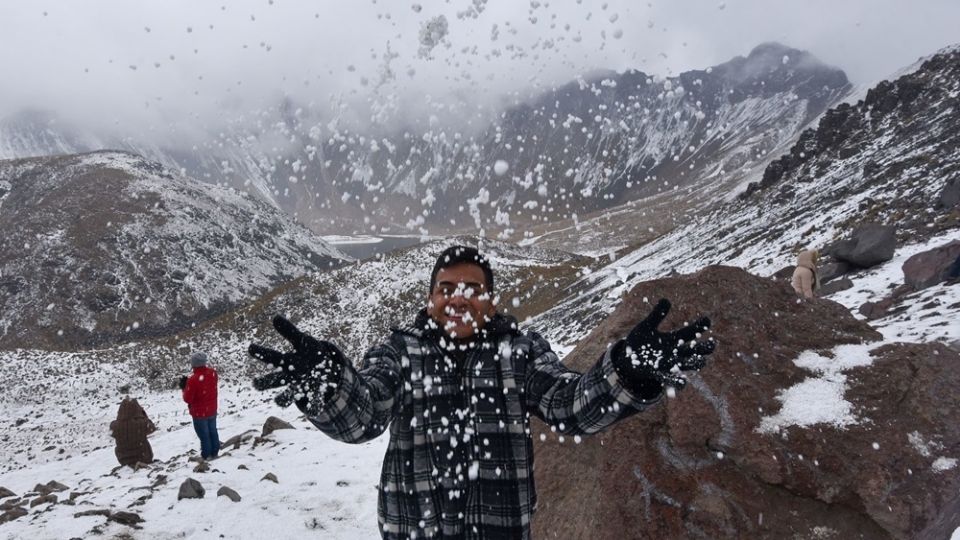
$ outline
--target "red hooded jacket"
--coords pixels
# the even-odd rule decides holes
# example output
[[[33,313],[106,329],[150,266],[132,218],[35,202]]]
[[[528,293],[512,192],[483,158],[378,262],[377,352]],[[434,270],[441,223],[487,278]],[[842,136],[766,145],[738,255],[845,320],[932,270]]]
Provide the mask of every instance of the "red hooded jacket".
[[[195,418],[206,418],[217,413],[217,387],[218,379],[216,371],[212,368],[207,366],[193,367],[193,373],[188,379],[183,391],[183,400],[187,403],[191,416]]]

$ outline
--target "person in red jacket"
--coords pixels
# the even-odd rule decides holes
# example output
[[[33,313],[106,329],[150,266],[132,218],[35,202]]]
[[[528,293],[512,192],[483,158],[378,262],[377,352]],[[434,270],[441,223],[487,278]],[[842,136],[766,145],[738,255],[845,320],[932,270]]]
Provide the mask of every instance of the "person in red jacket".
[[[196,352],[189,358],[193,371],[183,388],[183,399],[188,405],[189,412],[193,418],[193,424],[201,444],[201,457],[206,460],[217,457],[220,447],[220,443],[216,425],[218,376],[215,370],[207,365],[207,355],[201,352]]]

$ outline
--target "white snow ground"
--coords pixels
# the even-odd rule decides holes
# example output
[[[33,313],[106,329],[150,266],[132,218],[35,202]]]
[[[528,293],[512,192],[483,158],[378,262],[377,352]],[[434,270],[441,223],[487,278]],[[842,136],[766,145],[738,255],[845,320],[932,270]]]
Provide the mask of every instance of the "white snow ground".
[[[159,428],[150,438],[158,470],[121,468],[110,474],[117,466],[107,428],[117,407],[97,408],[75,422],[85,422],[96,435],[61,455],[38,456],[30,467],[2,474],[0,484],[22,496],[37,484],[55,480],[71,488],[59,495],[62,502],[73,491],[92,493],[78,497],[76,505],[41,505],[17,520],[0,526],[0,539],[60,539],[91,536],[91,529],[99,524],[105,539],[126,532],[134,538],[153,539],[184,538],[315,538],[348,539],[377,537],[376,492],[380,462],[387,442],[385,437],[358,446],[334,442],[307,423],[295,409],[280,410],[269,398],[245,386],[221,387],[219,430],[222,441],[251,429],[259,433],[265,419],[272,414],[291,422],[296,430],[280,430],[267,437],[273,441],[253,448],[250,440],[236,450],[224,449],[222,457],[211,462],[211,471],[195,474],[189,457],[197,454],[198,442],[177,391],[140,394],[138,399]],[[101,516],[72,517],[80,511],[103,508],[137,512],[145,520],[140,531],[112,522]],[[205,498],[177,500],[179,486],[188,476],[197,479],[206,489]],[[126,507],[144,494],[160,473],[169,477],[142,506]],[[239,503],[215,494],[221,486],[229,486],[243,498]],[[48,403],[46,415],[62,421]],[[260,479],[272,472],[280,483]]]
[[[92,492],[78,497],[75,505],[39,505],[23,517],[0,526],[0,539],[89,537],[97,526],[107,539],[124,533],[135,539],[192,538],[322,538],[341,539],[376,538],[376,487],[387,436],[356,447],[331,440],[303,420],[298,411],[278,409],[271,401],[272,394],[260,394],[245,384],[224,384],[221,388],[219,428],[222,440],[254,429],[258,433],[267,416],[276,415],[298,428],[270,435],[272,442],[252,448],[251,441],[213,462],[211,472],[194,473],[189,457],[197,452],[196,438],[178,391],[152,392],[140,387],[132,390],[160,429],[150,437],[159,471],[116,469],[113,446],[107,430],[121,396],[115,381],[129,381],[130,366],[123,364],[91,365],[83,354],[0,354],[4,384],[20,379],[23,392],[9,389],[0,395],[0,485],[22,495],[39,483],[55,480],[71,488],[60,496],[63,501],[71,491]],[[914,294],[909,311],[871,322],[884,336],[884,342],[960,341],[960,285],[939,285]],[[854,311],[867,300],[878,301],[902,280],[901,264],[910,255],[957,238],[954,233],[922,244],[902,247],[891,262],[852,277],[856,286],[832,297]],[[789,419],[784,410],[773,422],[780,427],[792,423],[846,423],[842,379],[832,386],[831,411],[806,408]],[[76,512],[101,508],[136,511],[146,520],[139,531],[98,516],[74,518]],[[179,485],[187,477],[198,479],[207,491],[205,499],[176,501]],[[128,508],[160,474],[168,474],[168,481],[141,505]],[[784,408],[811,405],[793,388],[784,391]],[[222,485],[236,490],[243,499],[237,504],[215,494]],[[813,361],[810,381],[830,375],[817,371]],[[278,484],[260,479],[270,471],[280,479]],[[565,356],[572,344],[557,344],[558,351]],[[960,456],[944,456],[945,463]],[[960,540],[960,530],[951,539]]]

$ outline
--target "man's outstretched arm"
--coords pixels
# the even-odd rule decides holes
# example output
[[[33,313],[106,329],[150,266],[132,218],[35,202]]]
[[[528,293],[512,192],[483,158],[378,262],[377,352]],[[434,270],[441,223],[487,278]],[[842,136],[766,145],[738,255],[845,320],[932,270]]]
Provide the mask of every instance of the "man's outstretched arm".
[[[531,356],[526,387],[526,399],[529,410],[562,433],[573,434],[595,433],[659,400],[666,386],[682,389],[686,381],[679,371],[698,370],[705,365],[706,357],[714,351],[714,341],[696,342],[711,324],[707,317],[674,332],[658,332],[657,327],[670,309],[669,301],[661,300],[648,317],[634,328],[627,337],[608,349],[595,365],[584,374],[571,371],[563,365],[541,337],[532,333]]]
[[[292,323],[279,315],[273,318],[274,328],[293,345],[293,351],[284,353],[254,344],[248,349],[252,356],[275,367],[277,371],[253,380],[257,390],[286,387],[274,400],[283,408],[295,402],[313,424],[332,438],[350,443],[364,442],[379,436],[389,424],[398,403],[401,377],[399,357],[390,346],[381,346],[370,350],[364,358],[361,370],[357,371],[333,343],[316,339],[299,331]]]

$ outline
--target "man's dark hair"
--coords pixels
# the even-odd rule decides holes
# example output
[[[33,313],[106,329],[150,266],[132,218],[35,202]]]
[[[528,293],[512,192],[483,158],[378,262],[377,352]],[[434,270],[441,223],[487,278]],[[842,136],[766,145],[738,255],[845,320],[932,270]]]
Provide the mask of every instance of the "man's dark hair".
[[[493,272],[489,262],[477,249],[470,247],[459,245],[455,245],[444,250],[439,256],[434,266],[431,276],[429,292],[432,294],[436,283],[436,277],[440,270],[459,264],[471,264],[480,267],[483,272],[485,279],[485,284],[488,293],[492,294],[494,289],[494,283]]]

